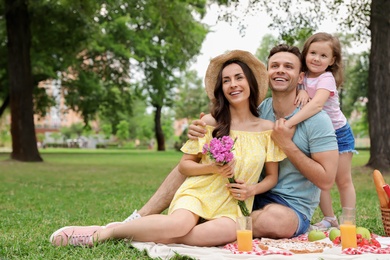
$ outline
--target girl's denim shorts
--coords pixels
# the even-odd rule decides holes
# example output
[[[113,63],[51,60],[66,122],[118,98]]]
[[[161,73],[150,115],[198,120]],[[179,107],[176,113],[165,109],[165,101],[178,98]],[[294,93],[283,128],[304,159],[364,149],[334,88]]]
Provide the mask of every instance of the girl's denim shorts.
[[[340,154],[345,153],[351,152],[357,154],[358,153],[355,149],[355,141],[353,133],[349,123],[345,123],[347,124],[335,131],[335,132],[337,139],[339,152]]]

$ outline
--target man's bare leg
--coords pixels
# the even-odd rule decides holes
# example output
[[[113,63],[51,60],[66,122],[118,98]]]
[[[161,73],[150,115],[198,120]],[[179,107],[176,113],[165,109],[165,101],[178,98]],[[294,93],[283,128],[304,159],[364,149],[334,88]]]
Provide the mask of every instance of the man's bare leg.
[[[169,207],[175,193],[186,178],[185,176],[180,173],[177,165],[169,174],[165,179],[157,190],[153,195],[146,203],[138,212],[141,216],[145,216],[153,214],[159,214]]]
[[[265,237],[272,238],[289,238],[293,236],[296,231],[298,227],[298,218],[295,212],[291,209],[285,206],[277,204],[269,204],[262,209],[253,211],[251,214],[253,225],[253,236],[257,238]]]
[[[106,228],[111,228],[115,226],[124,222],[128,222],[138,218],[148,216],[146,215],[158,214],[162,213],[164,210],[168,208],[176,192],[180,186],[184,181],[187,177],[180,173],[177,165],[168,175],[157,190],[153,195],[139,211],[135,210],[131,215],[121,222],[113,222],[106,224]]]

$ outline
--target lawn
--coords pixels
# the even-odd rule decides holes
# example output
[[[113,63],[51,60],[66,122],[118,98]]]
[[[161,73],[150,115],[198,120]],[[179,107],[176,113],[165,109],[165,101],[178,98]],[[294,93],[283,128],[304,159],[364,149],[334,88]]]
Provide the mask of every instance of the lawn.
[[[67,225],[87,225],[96,224],[103,225],[108,222],[122,220],[132,213],[134,209],[139,209],[153,193],[165,177],[178,162],[181,156],[179,152],[171,151],[163,152],[126,150],[41,150],[44,163],[22,163],[9,160],[9,154],[0,152],[0,259],[150,259],[144,252],[140,252],[121,241],[111,241],[89,249],[68,247],[62,248],[54,248],[48,241],[50,234],[60,227]],[[357,195],[357,225],[366,227],[376,234],[384,235],[380,214],[379,205],[371,175],[372,170],[362,167],[368,160],[368,151],[362,151],[353,158],[353,174]],[[337,215],[341,212],[337,189],[333,187],[332,194],[334,201],[334,208]],[[314,215],[313,222],[320,220],[321,216],[318,209]]]

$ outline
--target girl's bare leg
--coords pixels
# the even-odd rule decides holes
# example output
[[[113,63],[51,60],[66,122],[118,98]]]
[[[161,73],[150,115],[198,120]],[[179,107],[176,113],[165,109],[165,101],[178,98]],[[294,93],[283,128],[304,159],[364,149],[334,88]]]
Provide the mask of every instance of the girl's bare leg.
[[[338,188],[340,195],[340,200],[342,207],[347,207],[354,208],[356,205],[356,194],[352,178],[351,165],[353,154],[349,152],[350,153],[344,153],[340,154],[338,168],[336,178],[336,184]]]

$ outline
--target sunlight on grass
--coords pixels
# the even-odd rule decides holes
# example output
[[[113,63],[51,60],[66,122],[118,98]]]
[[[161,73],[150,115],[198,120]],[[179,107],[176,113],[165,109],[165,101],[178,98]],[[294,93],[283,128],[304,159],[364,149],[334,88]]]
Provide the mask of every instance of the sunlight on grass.
[[[89,225],[94,224],[103,225],[109,222],[123,220],[136,209],[140,208],[154,192],[166,176],[181,158],[181,153],[173,151],[165,152],[126,150],[84,150],[78,149],[66,150],[47,149],[40,151],[44,161],[43,163],[25,163],[9,160],[9,154],[0,153],[0,259],[150,259],[145,252],[138,251],[122,241],[111,241],[93,248],[53,248],[48,241],[50,234],[63,225]],[[357,194],[357,224],[368,228],[375,233],[383,236],[383,229],[380,217],[379,204],[371,176],[372,170],[364,167],[368,160],[369,151],[362,151],[353,158],[353,176]],[[339,215],[341,211],[337,188],[333,186],[332,193],[335,213]],[[320,220],[322,216],[317,208],[313,222]]]

